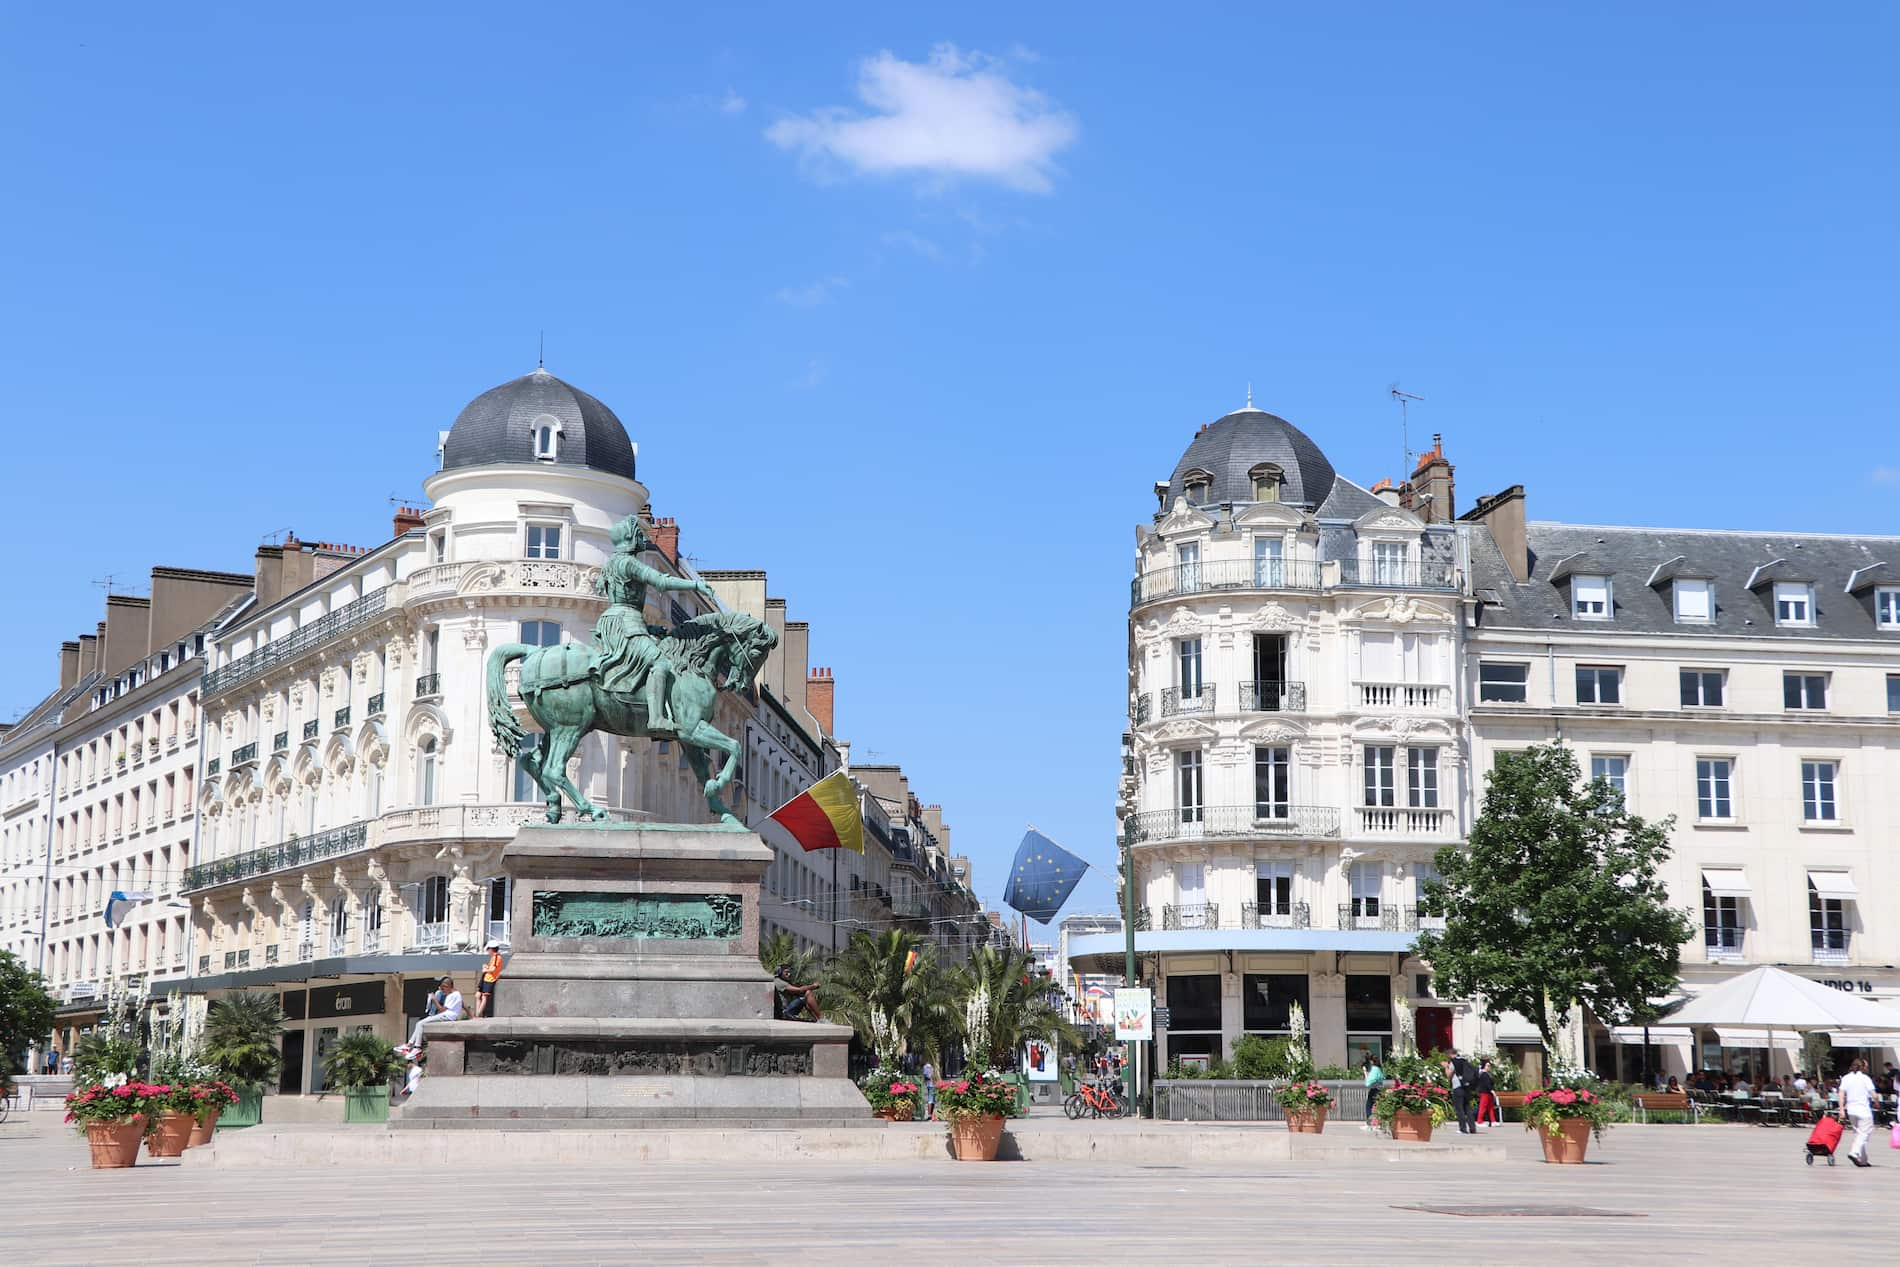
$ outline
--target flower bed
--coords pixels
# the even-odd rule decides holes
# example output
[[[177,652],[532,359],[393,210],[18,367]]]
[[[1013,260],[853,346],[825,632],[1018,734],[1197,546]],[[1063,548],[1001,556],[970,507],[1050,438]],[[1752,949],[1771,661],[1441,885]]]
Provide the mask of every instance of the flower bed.
[[[920,1085],[889,1068],[880,1068],[865,1076],[858,1085],[872,1108],[874,1115],[894,1121],[911,1121],[921,1116],[922,1093]]]
[[[1380,1093],[1374,1107],[1374,1114],[1379,1122],[1395,1139],[1428,1142],[1433,1129],[1451,1118],[1452,1112],[1448,1090],[1442,1086],[1419,1082],[1393,1082]]]

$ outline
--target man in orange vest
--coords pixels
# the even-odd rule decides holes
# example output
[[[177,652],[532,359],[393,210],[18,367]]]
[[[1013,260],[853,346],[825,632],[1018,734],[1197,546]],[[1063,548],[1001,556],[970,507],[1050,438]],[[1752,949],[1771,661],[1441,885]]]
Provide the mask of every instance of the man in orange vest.
[[[492,1006],[494,988],[503,970],[505,960],[501,942],[497,940],[490,940],[486,946],[488,957],[482,968],[478,990],[475,1018],[482,1019]]]

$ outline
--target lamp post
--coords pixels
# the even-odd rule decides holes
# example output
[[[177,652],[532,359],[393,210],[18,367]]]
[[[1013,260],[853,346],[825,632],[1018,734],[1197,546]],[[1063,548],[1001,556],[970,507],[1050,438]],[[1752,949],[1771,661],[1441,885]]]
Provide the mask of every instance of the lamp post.
[[[1124,946],[1124,980],[1127,988],[1137,988],[1135,942],[1132,844],[1130,824],[1124,820],[1122,835],[1122,867]],[[1137,1096],[1137,1076],[1134,1047],[1137,1040],[1128,1040],[1123,1072],[1127,1102],[1133,1115],[1139,1116]]]

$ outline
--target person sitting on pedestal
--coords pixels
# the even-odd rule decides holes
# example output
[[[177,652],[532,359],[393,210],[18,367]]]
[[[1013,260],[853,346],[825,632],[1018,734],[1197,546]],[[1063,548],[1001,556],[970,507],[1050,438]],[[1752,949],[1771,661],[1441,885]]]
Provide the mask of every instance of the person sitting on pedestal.
[[[430,995],[425,1015],[418,1020],[412,1031],[409,1044],[411,1048],[418,1048],[422,1045],[425,1026],[442,1022],[459,1021],[464,1018],[464,997],[454,986],[452,978],[444,976],[440,981],[438,990]]]
[[[775,988],[786,997],[784,1013],[786,1019],[801,1019],[801,1014],[809,1013],[802,1018],[814,1021],[823,1020],[817,1002],[817,984],[799,985],[792,982],[789,966],[781,966],[775,973]]]

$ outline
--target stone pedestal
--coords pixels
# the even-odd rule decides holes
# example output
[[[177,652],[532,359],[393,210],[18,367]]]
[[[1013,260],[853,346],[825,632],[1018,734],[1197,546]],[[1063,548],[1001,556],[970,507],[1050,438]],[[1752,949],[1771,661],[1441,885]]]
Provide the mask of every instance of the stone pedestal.
[[[502,854],[515,885],[510,926],[517,931],[501,994],[506,1015],[430,1027],[428,1073],[421,1092],[402,1110],[399,1126],[446,1125],[450,1120],[539,1119],[570,1126],[577,1119],[836,1121],[870,1120],[868,1106],[847,1075],[848,1026],[775,1020],[773,979],[758,963],[760,881],[774,854],[755,834],[742,828],[662,824],[566,825],[528,824]]]

